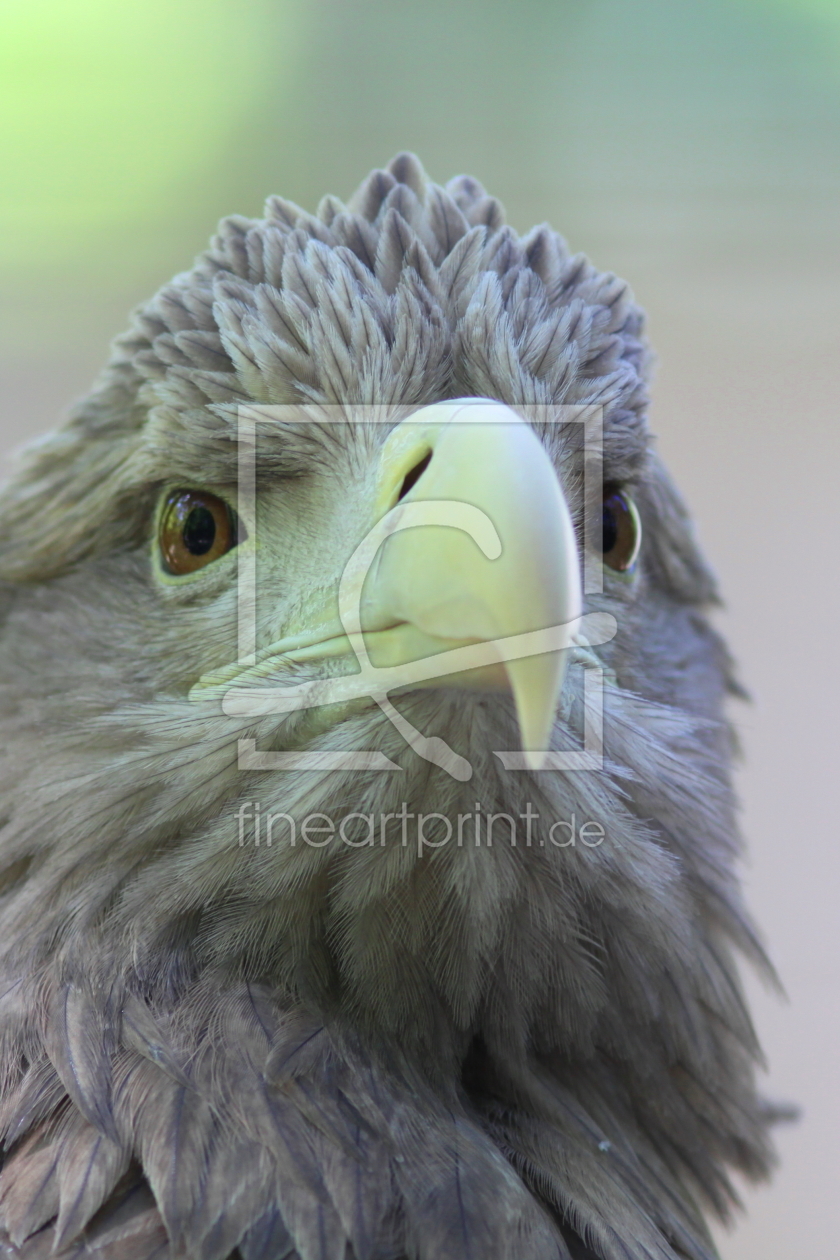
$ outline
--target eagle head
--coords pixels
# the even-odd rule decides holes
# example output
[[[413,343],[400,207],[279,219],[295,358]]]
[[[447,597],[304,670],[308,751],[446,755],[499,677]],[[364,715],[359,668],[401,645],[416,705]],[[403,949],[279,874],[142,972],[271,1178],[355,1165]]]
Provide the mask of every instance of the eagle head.
[[[0,1177],[5,1254],[327,1260],[585,1257],[606,1260],[714,1256],[703,1212],[725,1215],[734,1197],[726,1169],[766,1173],[768,1111],[754,1093],[755,1042],[732,955],[764,959],[739,897],[725,697],[736,689],[726,649],[707,617],[716,594],[681,501],[650,443],[642,315],[623,281],[597,270],[545,225],[520,238],[475,179],[433,185],[410,154],[371,174],[346,204],[327,196],[314,214],[272,197],[262,219],[226,218],[206,253],[135,313],[103,374],[63,427],[34,446],[0,501],[0,715],[3,737],[0,845],[0,1129],[8,1156]]]

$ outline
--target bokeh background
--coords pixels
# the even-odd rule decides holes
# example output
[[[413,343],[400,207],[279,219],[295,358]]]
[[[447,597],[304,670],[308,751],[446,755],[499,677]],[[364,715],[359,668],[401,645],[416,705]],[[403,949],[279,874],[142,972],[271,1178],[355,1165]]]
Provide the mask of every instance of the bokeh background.
[[[258,214],[264,195],[276,191],[312,209],[326,191],[346,196],[370,168],[411,147],[438,181],[468,170],[503,200],[517,229],[547,219],[599,265],[628,277],[646,310],[659,361],[651,416],[661,449],[685,492],[728,599],[723,623],[755,701],[736,713],[747,757],[740,782],[750,854],[745,883],[790,997],[787,1006],[748,979],[769,1062],[768,1092],[801,1103],[803,1120],[779,1133],[782,1166],[771,1188],[745,1192],[748,1217],[720,1241],[725,1260],[776,1260],[837,1255],[840,1147],[840,847],[838,831],[838,535],[840,250],[840,0],[328,0],[0,0],[0,458],[52,425],[73,398],[84,392],[131,307],[192,260],[224,213]]]

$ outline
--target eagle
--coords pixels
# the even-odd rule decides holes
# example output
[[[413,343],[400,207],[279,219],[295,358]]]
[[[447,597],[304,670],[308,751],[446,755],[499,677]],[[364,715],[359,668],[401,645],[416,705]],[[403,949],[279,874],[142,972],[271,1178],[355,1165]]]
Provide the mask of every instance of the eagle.
[[[717,588],[647,427],[649,357],[641,312],[624,282],[597,269],[545,224],[520,237],[474,178],[434,185],[411,153],[368,175],[346,204],[328,195],[314,214],[271,196],[261,219],[226,217],[205,253],[136,311],[97,382],[60,428],[32,445],[0,497],[0,1230],[1,1256],[152,1260],[712,1260],[710,1222],[738,1203],[731,1174],[761,1179],[772,1166],[772,1109],[755,1091],[760,1054],[738,977],[737,957],[770,967],[741,899],[731,769],[737,746],[724,704],[739,688],[725,643],[710,621]]]

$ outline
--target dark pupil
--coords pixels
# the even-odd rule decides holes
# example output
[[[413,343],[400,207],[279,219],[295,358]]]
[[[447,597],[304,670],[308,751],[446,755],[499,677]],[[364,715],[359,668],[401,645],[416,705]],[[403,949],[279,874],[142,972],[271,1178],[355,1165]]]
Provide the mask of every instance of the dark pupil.
[[[602,527],[602,551],[606,554],[613,550],[618,540],[618,520],[613,500],[603,504]]]
[[[215,540],[216,530],[216,524],[213,515],[209,509],[203,506],[196,506],[189,512],[183,525],[182,536],[184,545],[191,554],[199,556],[209,552]]]

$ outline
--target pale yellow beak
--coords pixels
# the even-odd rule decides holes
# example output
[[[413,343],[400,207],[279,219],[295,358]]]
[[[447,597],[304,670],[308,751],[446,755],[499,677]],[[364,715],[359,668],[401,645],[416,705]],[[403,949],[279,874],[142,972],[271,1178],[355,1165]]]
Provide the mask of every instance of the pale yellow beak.
[[[381,452],[373,526],[346,564],[339,583],[338,608],[343,634],[322,623],[270,645],[256,663],[205,676],[195,688],[197,697],[211,687],[224,687],[223,711],[232,715],[253,715],[355,703],[372,697],[419,751],[441,741],[426,741],[402,720],[387,698],[392,691],[446,685],[482,690],[505,689],[514,696],[522,747],[534,769],[540,767],[548,750],[568,656],[581,622],[582,588],[575,532],[555,469],[531,426],[508,406],[487,399],[465,399],[430,405],[412,414],[390,433]],[[311,662],[354,654],[361,671],[328,675],[300,683],[275,684],[292,663]]]
[[[506,405],[490,400],[470,399],[436,404],[416,412],[390,434],[382,454],[382,507],[418,468],[424,468],[387,519],[393,530],[381,545],[363,586],[359,618],[361,629],[383,626],[413,627],[429,640],[423,655],[472,643],[481,649],[459,655],[467,667],[447,679],[450,684],[479,688],[506,687],[514,694],[523,751],[547,750],[562,685],[567,653],[581,616],[581,580],[575,532],[555,469],[531,426]],[[394,665],[395,630],[365,636],[370,661],[373,666]],[[434,678],[419,681],[419,685],[435,685]]]

